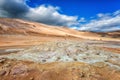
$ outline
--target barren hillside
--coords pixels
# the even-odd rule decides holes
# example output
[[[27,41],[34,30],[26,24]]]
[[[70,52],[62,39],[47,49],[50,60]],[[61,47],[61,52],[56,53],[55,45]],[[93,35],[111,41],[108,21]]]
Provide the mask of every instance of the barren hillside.
[[[63,37],[73,37],[86,39],[99,40],[116,41],[114,40],[119,41],[120,37],[120,35],[119,31],[113,32],[103,33],[87,32],[80,31],[74,30],[66,27],[60,26],[62,27],[54,26],[47,25],[40,23],[27,21],[18,19],[12,19],[4,18],[0,18],[0,34],[3,35],[20,35],[29,36],[27,35],[32,36],[42,36],[46,37],[44,36]]]
[[[39,23],[35,22],[30,22],[23,20],[15,19],[1,18],[0,21],[0,34],[7,34],[11,35],[9,34],[13,35],[17,34],[22,35],[34,35],[38,36],[45,35],[51,36],[49,35],[56,36],[64,36],[68,35],[69,36],[74,36],[79,33],[78,32],[78,31],[67,28],[52,26]]]

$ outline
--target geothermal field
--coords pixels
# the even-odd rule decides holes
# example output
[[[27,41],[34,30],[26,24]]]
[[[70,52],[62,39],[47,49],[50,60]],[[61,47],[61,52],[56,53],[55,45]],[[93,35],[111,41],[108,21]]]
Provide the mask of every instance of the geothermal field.
[[[120,31],[106,32],[100,32],[80,31],[76,30],[65,27],[63,27],[47,25],[40,23],[27,21],[19,19],[0,18],[0,80],[120,80]]]

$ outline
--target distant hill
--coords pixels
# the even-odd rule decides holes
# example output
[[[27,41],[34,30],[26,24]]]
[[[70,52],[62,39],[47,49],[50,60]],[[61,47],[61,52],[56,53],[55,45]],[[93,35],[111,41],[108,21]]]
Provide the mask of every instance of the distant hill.
[[[87,39],[103,40],[118,40],[119,42],[120,36],[120,31],[106,32],[95,32],[83,31],[79,31],[65,27],[59,26],[53,26],[40,23],[28,21],[19,19],[14,19],[4,18],[0,18],[0,35],[20,35],[29,36],[27,35],[32,36],[30,35],[35,36],[51,36],[55,37],[53,36],[64,37],[73,37]]]
[[[60,27],[48,25],[42,24],[43,23],[31,22],[27,21],[18,19],[12,19],[4,18],[0,18],[0,34],[6,34],[13,35],[17,34],[26,35],[35,35],[39,36],[42,35],[46,35],[50,36],[48,35],[59,36],[64,36],[68,35],[70,36],[74,36],[79,33],[78,31],[71,29],[70,29],[66,27]]]

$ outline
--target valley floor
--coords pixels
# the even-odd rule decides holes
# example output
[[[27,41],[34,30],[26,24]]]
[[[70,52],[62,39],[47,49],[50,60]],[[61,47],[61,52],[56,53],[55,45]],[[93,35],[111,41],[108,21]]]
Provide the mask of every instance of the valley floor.
[[[83,39],[79,38],[69,37],[60,37],[56,36],[52,37],[48,36],[43,37],[27,36],[11,36],[7,35],[5,36],[0,36],[0,80],[119,80],[120,78],[120,42],[118,41],[113,41],[93,40]]]

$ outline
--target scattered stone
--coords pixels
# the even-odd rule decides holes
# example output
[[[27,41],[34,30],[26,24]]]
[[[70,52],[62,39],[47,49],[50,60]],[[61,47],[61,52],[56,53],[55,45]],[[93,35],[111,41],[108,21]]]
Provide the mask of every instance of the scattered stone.
[[[75,70],[77,68],[73,67],[72,70]]]
[[[46,60],[42,60],[42,62],[46,62]]]
[[[86,50],[90,50],[89,49],[88,45],[85,46]]]
[[[7,63],[7,64],[4,65],[4,67],[8,67],[7,68],[11,66],[11,65]]]
[[[30,80],[34,80],[33,76],[32,78],[31,76]]]
[[[74,58],[74,61],[77,61],[77,58]]]
[[[1,70],[0,72],[0,76],[4,76],[6,73],[6,71],[5,70]]]
[[[57,46],[61,48],[65,45],[62,43],[57,43]]]
[[[96,52],[96,55],[100,55],[99,51],[97,54]]]
[[[88,58],[85,57],[82,59],[86,60]]]
[[[49,47],[45,47],[44,50],[45,51],[49,51],[50,50]]]
[[[89,72],[90,68],[89,70],[89,67],[85,67],[82,69],[86,72]]]
[[[41,69],[40,72],[44,72],[45,70],[46,69]]]
[[[58,56],[56,60],[58,61],[62,58],[59,57]]]
[[[0,63],[4,63],[6,60],[5,58],[0,58]]]
[[[97,62],[92,65],[96,67],[102,68],[106,66],[107,66],[107,64],[103,62]]]
[[[67,54],[67,56],[70,56],[70,54]]]
[[[17,65],[14,67],[13,68],[11,71],[11,74],[14,75],[24,74],[28,72],[28,69],[26,65],[18,64],[20,65]]]
[[[103,79],[101,74],[99,73],[97,73],[94,75],[91,76],[93,77],[97,80],[106,80],[104,79]]]
[[[81,72],[80,74],[79,72],[79,75],[81,78],[85,77],[85,73]]]

